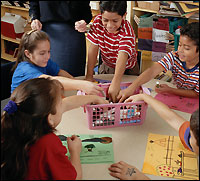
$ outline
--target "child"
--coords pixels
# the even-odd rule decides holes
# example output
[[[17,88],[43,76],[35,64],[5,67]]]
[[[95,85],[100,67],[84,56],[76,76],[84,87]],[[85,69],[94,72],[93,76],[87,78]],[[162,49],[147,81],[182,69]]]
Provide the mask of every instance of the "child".
[[[93,78],[93,70],[97,60],[98,51],[100,48],[100,54],[103,62],[99,68],[99,72],[105,74],[114,74],[114,76],[108,91],[109,96],[112,102],[116,102],[116,98],[119,93],[120,89],[120,84],[122,77],[124,73],[130,75],[138,75],[139,69],[137,62],[137,53],[135,48],[136,42],[136,38],[132,27],[130,23],[125,19],[126,15],[127,3],[126,1],[100,1],[100,7],[101,15],[99,15],[95,18],[87,37],[90,43],[88,51],[88,60],[87,69],[86,80],[95,81]]]
[[[199,155],[199,109],[195,111],[192,115],[190,119],[190,122],[186,120],[173,111],[167,106],[161,102],[147,94],[138,94],[128,98],[125,102],[136,102],[142,100],[144,101],[152,107],[159,115],[175,129],[179,132],[179,136],[181,141],[185,148],[186,148],[194,152],[198,155]],[[122,161],[119,162],[111,165],[109,169],[112,172],[109,174],[120,179],[125,180],[146,180],[150,179],[146,176],[135,167],[128,164]]]
[[[1,120],[1,179],[10,179],[15,180],[22,179],[41,180],[39,179],[56,180],[68,180],[81,179],[82,173],[80,161],[81,141],[77,136],[68,137],[67,139],[71,160],[66,156],[67,150],[62,144],[59,138],[53,133],[56,131],[55,127],[60,123],[62,115],[64,112],[78,107],[82,105],[93,103],[94,104],[106,104],[109,102],[96,95],[76,95],[64,98],[62,98],[64,90],[62,85],[59,81],[48,78],[35,78],[23,82],[14,90],[7,105],[5,107]]]
[[[155,88],[155,91],[159,93],[170,93],[181,96],[190,97],[195,97],[195,98],[199,96],[199,22],[193,22],[193,23],[185,25],[185,27],[181,28],[179,44],[177,52],[170,52],[159,61],[143,72],[127,89],[121,90],[117,98],[118,98],[119,102],[123,102],[126,98],[132,95],[136,88],[152,79],[161,72],[164,71],[171,70],[173,79],[177,87],[178,88],[172,88],[165,84],[161,84],[159,88]]]
[[[24,81],[34,78],[48,77],[59,80],[63,85],[65,90],[82,90],[89,94],[99,94],[102,89],[97,85],[88,81],[82,80],[76,80],[67,72],[59,68],[57,64],[50,59],[50,41],[48,36],[45,32],[37,30],[32,30],[23,34],[21,41],[20,43],[19,51],[16,63],[14,67],[14,73],[12,79],[11,90],[11,94],[14,89]]]

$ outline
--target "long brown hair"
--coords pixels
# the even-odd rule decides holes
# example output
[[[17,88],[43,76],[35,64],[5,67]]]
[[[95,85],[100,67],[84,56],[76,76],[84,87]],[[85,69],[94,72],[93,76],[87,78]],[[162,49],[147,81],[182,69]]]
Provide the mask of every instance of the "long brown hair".
[[[20,43],[17,58],[16,62],[12,70],[13,71],[14,71],[19,63],[23,61],[27,61],[30,62],[29,58],[25,55],[24,51],[27,50],[31,53],[35,50],[39,42],[42,41],[48,40],[50,43],[50,40],[48,36],[45,32],[38,30],[32,30],[28,32],[26,32],[24,33],[20,41]]]
[[[42,136],[55,131],[55,128],[50,125],[48,121],[48,114],[56,114],[56,105],[57,105],[59,96],[63,96],[63,87],[61,83],[56,80],[52,80],[48,78],[35,78],[24,82],[17,87],[13,92],[10,99],[15,102],[17,106],[17,110],[13,113],[3,112],[3,115],[1,117],[1,179],[9,179],[13,180],[20,179],[24,179],[27,173],[28,165],[28,153],[30,146],[36,142]]]

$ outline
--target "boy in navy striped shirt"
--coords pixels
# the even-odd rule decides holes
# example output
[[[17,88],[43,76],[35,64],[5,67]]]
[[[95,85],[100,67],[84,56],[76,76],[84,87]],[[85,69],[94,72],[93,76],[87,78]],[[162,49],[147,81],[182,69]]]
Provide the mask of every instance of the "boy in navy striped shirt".
[[[195,22],[188,24],[181,28],[180,34],[180,38],[179,42],[178,51],[174,52],[170,52],[159,61],[143,72],[127,89],[121,90],[117,98],[119,102],[123,102],[127,97],[131,96],[134,90],[141,85],[151,80],[157,75],[163,71],[171,70],[174,83],[175,83],[177,88],[172,88],[165,84],[161,84],[158,89],[155,86],[155,91],[158,93],[169,93],[181,96],[190,97],[196,98],[199,97],[199,22]]]

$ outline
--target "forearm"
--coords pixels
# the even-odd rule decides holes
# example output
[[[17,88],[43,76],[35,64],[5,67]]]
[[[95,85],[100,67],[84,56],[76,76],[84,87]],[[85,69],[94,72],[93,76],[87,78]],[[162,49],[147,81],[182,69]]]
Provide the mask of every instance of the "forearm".
[[[76,181],[77,180],[83,179],[82,178],[82,168],[80,159],[80,155],[77,153],[71,153],[70,156],[70,160],[75,169],[77,173]]]
[[[179,88],[180,89],[174,88],[170,88],[170,93],[180,96],[194,98],[198,98],[199,96],[196,91],[192,90],[181,89]]]
[[[124,52],[119,52],[118,59],[116,63],[115,71],[114,76],[112,80],[112,83],[115,83],[120,84],[122,80],[122,76],[124,75],[124,72],[126,68],[126,63],[128,58],[128,54]]]
[[[78,80],[65,77],[59,76],[52,76],[44,74],[43,73],[40,77],[39,75],[39,78],[48,78],[48,77],[52,79],[56,79],[56,80],[60,81],[63,86],[65,91],[74,90],[81,90],[83,85],[84,85],[84,82],[86,82],[82,80]]]
[[[159,64],[158,63],[154,63],[151,67],[145,70],[142,74],[138,76],[136,80],[134,80],[134,82],[129,86],[132,87],[134,89],[135,89],[140,86],[146,83],[151,80],[157,75],[165,69]]]
[[[69,78],[74,79],[74,77],[72,75],[65,71],[61,69],[60,68],[60,72],[59,70],[58,76],[66,77]]]
[[[93,103],[97,100],[96,99],[97,96],[93,95],[72,95],[74,96],[70,96],[63,99],[63,112],[65,112],[79,107],[84,105]]]
[[[93,77],[93,70],[97,62],[98,48],[98,46],[94,45],[91,43],[90,43],[88,51],[88,59],[87,66],[87,70],[86,79],[89,75],[89,77]]]
[[[149,95],[145,94],[141,94],[143,100],[155,110],[161,118],[162,118],[172,127],[176,130],[177,130],[178,132],[179,128],[185,120],[180,116],[169,108],[168,106],[161,102]]]

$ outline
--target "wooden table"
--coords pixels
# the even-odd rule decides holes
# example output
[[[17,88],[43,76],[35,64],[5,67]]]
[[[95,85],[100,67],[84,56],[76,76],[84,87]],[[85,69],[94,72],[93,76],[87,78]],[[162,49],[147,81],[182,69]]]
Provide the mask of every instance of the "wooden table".
[[[165,135],[178,136],[178,133],[172,128],[163,120],[159,117],[157,113],[149,106],[148,107],[145,121],[142,125],[134,126],[119,127],[103,129],[95,130],[89,130],[86,115],[81,107],[64,113],[62,119],[61,123],[57,127],[57,134],[112,134],[113,143],[114,157],[115,162],[121,161],[121,160],[135,166],[140,170],[142,170],[145,154],[148,135],[149,133],[160,134]],[[116,179],[109,175],[108,166],[109,168],[110,164],[82,164],[83,172],[83,180],[111,180]],[[146,87],[152,89],[151,95],[153,96],[157,95],[153,88],[158,80],[154,79],[149,82],[143,85]],[[107,80],[112,80],[113,75],[109,74],[94,75],[95,78]],[[137,76],[124,75],[122,79],[123,82],[132,82]],[[176,112],[187,120],[189,120],[191,114],[186,113],[174,110]],[[167,177],[163,177],[145,174],[152,179],[161,180],[167,180]],[[76,94],[76,91],[69,91],[64,93],[66,96]],[[159,81],[161,83],[165,83],[169,85],[174,86],[172,84],[167,82]],[[84,79],[84,75],[78,78],[80,79]],[[175,180],[174,178],[170,180]]]

